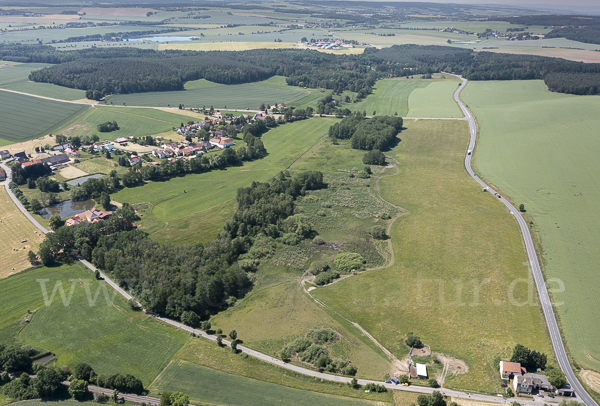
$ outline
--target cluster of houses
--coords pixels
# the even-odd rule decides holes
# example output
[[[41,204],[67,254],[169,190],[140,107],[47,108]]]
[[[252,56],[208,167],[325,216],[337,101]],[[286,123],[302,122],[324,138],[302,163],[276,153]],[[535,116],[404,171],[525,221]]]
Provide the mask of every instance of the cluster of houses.
[[[517,362],[500,361],[500,373],[501,379],[505,381],[512,388],[515,393],[533,394],[535,392],[543,391],[551,393],[555,392],[561,396],[573,396],[574,394],[572,389],[568,386],[557,390],[549,381],[547,377],[544,375],[532,373],[528,373],[525,367],[521,366],[521,364]],[[512,386],[510,383],[512,380]]]
[[[161,145],[161,149],[157,148],[152,151],[152,155],[157,158],[162,159],[185,157],[194,156],[214,148],[224,149],[234,145],[234,141],[230,138],[225,136],[216,136],[207,141],[200,141],[196,143],[193,143],[183,139],[179,144],[166,143]]]
[[[31,159],[24,151],[16,153],[12,155],[6,151],[0,151],[0,156],[3,160],[12,157],[16,160],[14,161],[21,163],[21,167],[25,168],[29,166],[42,163],[46,163],[50,166],[52,170],[56,170],[56,166],[68,163],[70,159],[68,155],[64,153],[60,153],[55,155],[50,155],[46,157],[37,159]]]
[[[352,47],[352,45],[343,41],[339,39],[334,41],[329,39],[317,39],[313,42],[312,40],[305,45],[310,48],[321,49],[329,49],[336,50],[341,48],[339,47]]]
[[[74,216],[66,220],[66,225],[68,226],[84,224],[94,224],[98,222],[102,221],[110,217],[112,213],[103,211],[93,208],[91,210],[87,210],[83,212],[78,213]]]

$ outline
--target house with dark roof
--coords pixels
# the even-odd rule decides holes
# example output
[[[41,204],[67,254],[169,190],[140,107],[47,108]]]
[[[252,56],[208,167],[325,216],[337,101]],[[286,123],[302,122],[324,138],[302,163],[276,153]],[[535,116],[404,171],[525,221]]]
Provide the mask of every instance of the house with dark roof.
[[[23,151],[24,152],[19,152],[13,155],[16,161],[20,163],[27,162],[29,159],[26,153]]]
[[[513,388],[516,393],[525,393],[530,394],[534,391],[538,390],[551,391],[555,390],[554,386],[550,383],[545,375],[535,374],[528,373],[530,374],[518,375],[513,380]]]
[[[59,154],[51,156],[41,159],[41,163],[46,163],[51,166],[54,166],[64,164],[69,162],[70,161],[69,157],[65,154]]]
[[[7,159],[11,157],[12,156],[8,150],[2,150],[4,151],[0,151],[0,159]]]

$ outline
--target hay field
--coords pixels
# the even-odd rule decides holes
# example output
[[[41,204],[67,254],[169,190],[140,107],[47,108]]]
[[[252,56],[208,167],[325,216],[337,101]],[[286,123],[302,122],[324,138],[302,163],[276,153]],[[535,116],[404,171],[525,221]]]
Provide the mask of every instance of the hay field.
[[[459,118],[463,116],[457,105],[452,98],[453,93],[460,82],[453,80],[439,81],[430,82],[426,87],[413,89],[408,98],[408,103],[409,109],[407,117],[427,117],[450,118]]]
[[[0,280],[30,267],[32,267],[27,257],[29,250],[37,253],[39,245],[44,239],[43,235],[21,212],[10,198],[4,186],[0,186],[0,235],[2,235],[2,242],[0,245]],[[21,243],[25,238],[27,242]]]
[[[465,361],[470,369],[467,374],[448,377],[444,386],[470,391],[496,391],[500,389],[497,371],[491,364],[495,356],[507,356],[517,342],[547,354],[550,363],[555,363],[545,324],[534,294],[531,302],[527,302],[529,272],[522,240],[515,220],[489,193],[484,193],[465,173],[463,162],[468,136],[467,123],[459,121],[422,120],[415,122],[407,121],[400,144],[388,154],[398,161],[399,175],[385,177],[379,182],[382,198],[408,211],[393,223],[390,234],[396,262],[390,267],[360,274],[312,291],[313,295],[338,312],[361,325],[383,345],[400,358],[408,353],[401,339],[412,331],[434,350]],[[532,303],[524,306],[513,305],[520,302]],[[525,281],[511,285],[521,277]],[[483,283],[477,292],[474,285]]]
[[[550,293],[557,303],[565,303],[555,307],[570,354],[582,368],[600,371],[600,336],[596,333],[600,327],[600,298],[598,294],[600,254],[597,248],[600,240],[600,218],[597,214],[600,199],[599,178],[600,169],[598,128],[600,128],[600,97],[550,93],[542,81],[512,81],[508,82],[471,82],[463,92],[463,97],[477,118],[481,131],[480,140],[475,156],[475,165],[480,174],[498,187],[517,204],[523,203],[527,211],[527,217],[533,221],[542,248],[541,252],[547,278],[558,278],[559,283],[549,283],[549,289],[559,289],[564,283],[564,292]]]
[[[477,41],[476,35],[469,35],[449,33],[427,30],[405,30],[383,29],[361,31],[357,30],[347,31],[335,31],[336,36],[344,39],[357,41],[385,47],[404,44],[429,45],[448,45],[447,40],[450,39],[454,41]],[[376,34],[388,34],[393,32],[396,36],[380,36]]]

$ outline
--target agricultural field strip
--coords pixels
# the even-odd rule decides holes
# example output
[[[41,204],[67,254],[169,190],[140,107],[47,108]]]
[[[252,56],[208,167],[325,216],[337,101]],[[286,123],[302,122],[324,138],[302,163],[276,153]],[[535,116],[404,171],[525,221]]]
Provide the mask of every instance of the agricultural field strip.
[[[519,225],[526,247],[527,254],[548,329],[557,360],[561,369],[565,374],[569,382],[579,398],[588,406],[597,406],[597,404],[585,390],[577,378],[572,369],[567,355],[551,302],[538,259],[534,244],[528,226],[526,222],[518,210],[507,200],[500,195],[500,200],[515,217]],[[468,150],[473,152],[477,135],[477,128],[474,117],[463,102],[460,99],[460,93],[467,83],[466,79],[460,77],[462,81],[462,85],[455,91],[454,98],[468,120],[471,134],[470,144]],[[467,154],[465,157],[465,166],[470,176],[483,187],[493,190],[475,174],[471,166],[471,161],[472,155]]]
[[[352,378],[322,373],[289,364],[262,353],[243,346],[238,346],[238,349],[252,356],[261,360],[292,371],[317,378],[324,379],[336,382],[349,383]],[[487,395],[473,394],[452,390],[445,389],[441,391],[444,395],[496,403],[505,403],[504,399]],[[359,384],[364,385],[368,383],[382,384],[389,389],[430,394],[437,389],[426,387],[411,386],[407,387],[384,383],[377,381],[358,379]],[[127,300],[132,299],[132,296],[122,289],[105,274],[83,258],[76,257],[81,263],[93,272],[97,270],[107,283],[123,297]],[[177,328],[216,342],[216,336],[211,336],[200,330],[196,330],[183,324],[167,318],[156,316],[155,318],[165,323]],[[33,224],[46,234],[50,231],[41,226],[27,211],[7,188],[14,202]],[[532,406],[536,405],[535,401],[521,401],[522,405]],[[7,184],[10,177],[10,170],[3,163],[2,166],[7,172]],[[473,120],[472,115],[463,109],[470,122]],[[450,118],[450,120],[465,120],[461,118]],[[591,406],[597,405],[594,403],[585,403]],[[231,344],[226,340],[222,340],[227,345]],[[459,88],[458,93],[464,86],[464,85]],[[474,140],[472,137],[472,144]],[[473,127],[471,127],[473,133]]]

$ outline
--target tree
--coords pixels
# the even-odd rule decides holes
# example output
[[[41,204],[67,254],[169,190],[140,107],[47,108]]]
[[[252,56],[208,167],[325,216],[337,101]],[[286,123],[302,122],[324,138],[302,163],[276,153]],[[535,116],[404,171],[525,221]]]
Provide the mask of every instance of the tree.
[[[360,386],[356,378],[353,378],[349,383],[350,387],[356,389],[358,389]]]
[[[237,344],[238,346],[237,340],[233,340],[231,343],[231,348],[233,353],[237,353]]]
[[[195,312],[191,311],[186,311],[182,313],[181,318],[182,323],[188,326],[195,328],[200,324],[200,318]]]
[[[175,392],[170,395],[171,402],[171,406],[186,406],[189,404],[190,400],[188,395],[181,392]]]
[[[31,264],[32,265],[36,265],[38,261],[37,260],[37,256],[34,252],[30,250],[28,253],[28,259]]]
[[[522,212],[526,212],[524,204],[520,204],[519,207],[519,211]]]
[[[238,335],[237,336],[237,332],[236,330],[232,330],[231,332],[230,330],[229,336],[232,340],[236,340]]]
[[[209,321],[205,321],[201,323],[201,329],[205,331],[210,330],[211,326],[211,323]]]
[[[95,279],[98,280],[102,279],[101,278],[101,276],[99,270],[96,270],[94,274],[95,275]]]
[[[75,399],[80,400],[84,400],[84,399],[88,392],[88,386],[86,381],[77,379],[72,381],[71,380],[68,391]]]
[[[415,335],[411,332],[412,333],[409,333],[405,341],[408,346],[418,348],[422,346],[422,343],[419,336]]]
[[[111,203],[111,199],[109,194],[103,191],[101,194],[100,198],[100,202],[103,207],[106,211],[110,210],[111,206],[110,201]]]
[[[547,374],[548,380],[551,384],[557,388],[560,388],[564,386],[567,382],[564,374],[560,369],[556,368],[552,368],[548,367]]]
[[[4,347],[0,344],[0,369],[9,371],[16,370],[26,370],[30,368],[32,364],[32,362],[30,357],[26,350],[14,346],[10,346]]]
[[[55,214],[57,215],[54,215],[50,218],[49,223],[50,228],[54,231],[58,230],[60,227],[64,226],[65,223],[60,216],[61,215]]]
[[[370,228],[369,233],[372,237],[373,238],[379,240],[385,240],[387,237],[385,227],[381,226],[374,226]]]
[[[96,374],[93,369],[89,364],[84,363],[80,363],[75,366],[73,373],[76,379],[83,380],[87,382],[91,382],[96,376]]]
[[[35,387],[40,397],[44,398],[55,397],[58,395],[62,386],[63,377],[61,373],[57,370],[53,368],[43,368],[37,372],[37,379],[33,382],[35,382]]]
[[[438,388],[439,386],[439,385],[436,379],[431,378],[431,379],[428,380],[428,385],[433,388]]]
[[[216,340],[217,345],[220,347],[224,344],[222,344],[222,339],[219,335]]]
[[[160,401],[159,406],[171,406],[171,398],[172,392],[167,391],[163,391],[160,396]]]
[[[400,375],[398,378],[400,384],[408,383],[409,381],[408,375]]]
[[[363,163],[367,165],[385,165],[386,163],[386,159],[384,154],[380,151],[376,149],[375,149],[366,153],[363,158]]]

